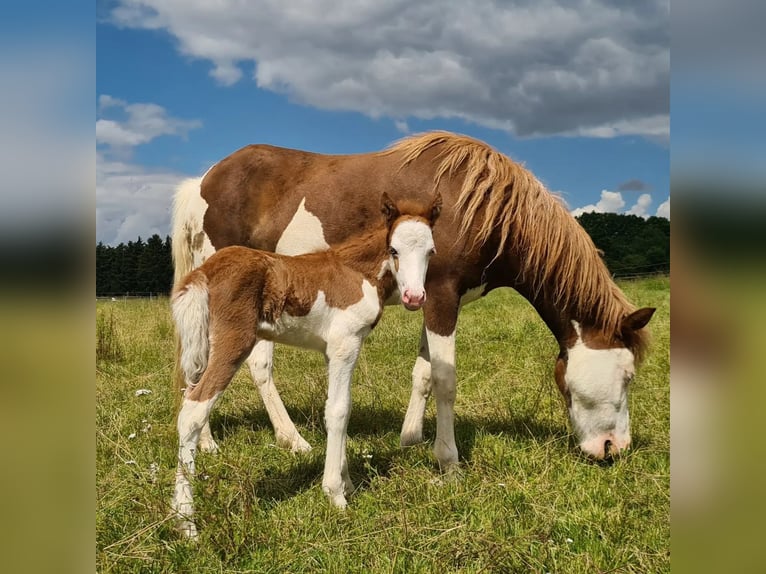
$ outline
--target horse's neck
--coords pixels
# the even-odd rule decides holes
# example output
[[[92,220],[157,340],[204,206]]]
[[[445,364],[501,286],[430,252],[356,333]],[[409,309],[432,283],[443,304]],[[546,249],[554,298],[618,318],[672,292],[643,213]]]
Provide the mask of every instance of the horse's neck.
[[[334,248],[334,252],[341,262],[347,267],[362,274],[368,282],[377,287],[380,296],[384,299],[390,295],[396,285],[391,272],[382,270],[388,259],[387,229],[378,229],[372,232],[351,239]]]

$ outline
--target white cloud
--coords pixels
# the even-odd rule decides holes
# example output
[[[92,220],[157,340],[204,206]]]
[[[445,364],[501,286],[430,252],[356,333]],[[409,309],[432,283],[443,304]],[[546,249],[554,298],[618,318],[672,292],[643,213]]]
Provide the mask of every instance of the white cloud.
[[[156,233],[163,237],[170,233],[170,213],[173,194],[177,185],[187,176],[169,171],[149,171],[142,167],[132,164],[108,159],[98,154],[96,166],[96,232],[97,240],[109,244],[117,244],[122,242],[135,241],[139,236],[145,239]]]
[[[621,211],[625,206],[625,202],[620,191],[615,192],[607,190],[602,190],[600,200],[595,204],[591,204],[571,210],[571,214],[576,217],[584,213],[594,212],[597,213],[621,213],[633,215],[646,218],[650,215],[649,211],[649,207],[653,201],[651,195],[647,193],[641,194],[634,205],[626,211]],[[659,205],[655,214],[660,217],[670,218],[669,198]]]
[[[646,218],[647,214],[647,210],[649,206],[652,202],[652,198],[650,194],[645,193],[640,195],[637,201],[626,213]]]
[[[292,100],[319,108],[358,111],[373,117],[458,118],[484,126],[509,130],[521,136],[564,135],[602,137],[636,134],[665,141],[669,131],[669,1],[662,0],[612,5],[600,2],[571,4],[562,0],[508,3],[497,0],[452,0],[394,1],[322,0],[296,3],[276,0],[248,3],[228,0],[212,3],[201,0],[120,0],[111,13],[111,21],[119,26],[166,31],[174,37],[182,54],[211,62],[211,75],[221,84],[230,85],[241,80],[246,70],[254,66],[254,80],[260,88],[287,94]],[[105,137],[131,139],[104,126]]]
[[[395,125],[396,129],[402,133],[406,134],[410,134],[410,129],[406,121],[402,120],[395,120]]]
[[[100,117],[96,123],[96,142],[113,148],[124,149],[147,143],[158,137],[165,135],[171,135],[185,137],[190,130],[198,128],[203,124],[198,120],[184,120],[169,116],[163,107],[152,103],[135,103],[131,104],[103,93],[99,98],[99,112],[103,116],[105,110],[112,110],[116,108],[124,113],[125,117],[123,121]]]
[[[659,205],[656,212],[656,216],[665,218],[669,220],[670,218],[670,198]]]
[[[96,139],[99,149],[96,158],[96,239],[110,245],[135,240],[139,236],[145,239],[155,233],[164,236],[170,233],[170,212],[174,190],[178,183],[187,176],[168,170],[149,170],[129,162],[130,153],[134,147],[148,143],[160,136],[186,137],[188,131],[202,126],[200,121],[180,119],[170,116],[163,107],[153,103],[130,103],[107,94],[101,94],[98,101],[99,115],[120,115],[119,119],[100,117],[96,123]]]
[[[584,213],[590,212],[603,213],[616,213],[625,206],[625,202],[620,192],[614,192],[607,190],[602,190],[600,200],[595,204],[587,205],[583,207],[572,210],[572,215],[576,217]]]

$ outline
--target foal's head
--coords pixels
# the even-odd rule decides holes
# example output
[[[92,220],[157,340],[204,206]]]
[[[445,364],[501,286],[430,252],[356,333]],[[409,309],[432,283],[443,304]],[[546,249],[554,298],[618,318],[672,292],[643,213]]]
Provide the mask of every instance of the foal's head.
[[[388,225],[387,245],[389,252],[389,267],[396,280],[402,303],[408,310],[418,310],[426,302],[425,281],[429,259],[435,252],[432,228],[441,210],[442,202],[441,196],[438,192],[427,209],[419,208],[408,202],[394,203],[385,192],[381,199],[381,208]]]
[[[598,460],[609,458],[627,449],[631,441],[627,391],[635,372],[636,353],[640,351],[644,344],[641,330],[654,314],[655,308],[643,308],[624,316],[616,334],[608,336],[598,329],[572,321],[566,347],[559,356],[555,371],[556,382],[567,404],[570,420],[581,449],[586,455]]]

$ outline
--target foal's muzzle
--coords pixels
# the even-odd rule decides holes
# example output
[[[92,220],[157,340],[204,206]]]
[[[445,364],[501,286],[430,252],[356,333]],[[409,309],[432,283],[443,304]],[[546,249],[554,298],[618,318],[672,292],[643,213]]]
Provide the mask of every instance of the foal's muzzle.
[[[426,295],[425,291],[419,294],[415,293],[406,288],[401,298],[403,304],[405,308],[412,311],[420,309],[426,302]]]

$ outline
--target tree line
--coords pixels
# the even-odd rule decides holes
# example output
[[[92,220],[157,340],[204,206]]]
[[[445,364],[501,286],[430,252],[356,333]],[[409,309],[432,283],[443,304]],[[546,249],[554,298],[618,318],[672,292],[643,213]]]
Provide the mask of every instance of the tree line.
[[[670,272],[670,221],[660,217],[643,218],[639,216],[609,213],[584,213],[576,218],[603,253],[604,262],[615,277],[630,277]],[[98,243],[96,247],[96,296],[134,294],[168,294],[172,286],[173,273],[170,236],[163,239],[155,233],[145,243],[141,238],[114,246]]]
[[[122,243],[116,246],[109,246],[99,242],[96,247],[96,296],[135,294],[168,294],[172,286],[173,270],[171,252],[171,241],[168,235],[164,240],[155,233],[145,243],[140,237],[135,241],[130,241],[126,244]]]

